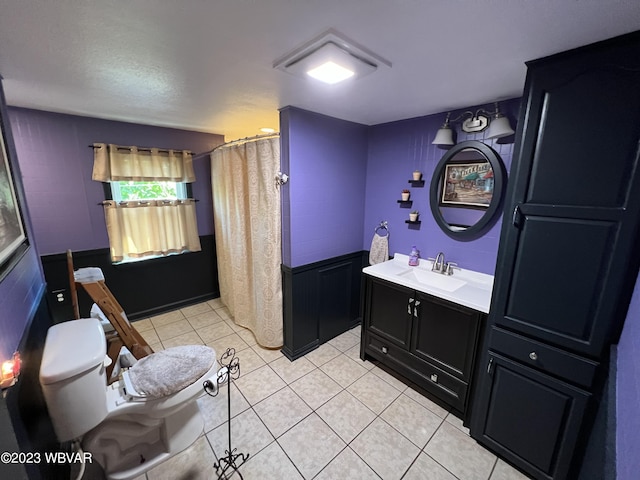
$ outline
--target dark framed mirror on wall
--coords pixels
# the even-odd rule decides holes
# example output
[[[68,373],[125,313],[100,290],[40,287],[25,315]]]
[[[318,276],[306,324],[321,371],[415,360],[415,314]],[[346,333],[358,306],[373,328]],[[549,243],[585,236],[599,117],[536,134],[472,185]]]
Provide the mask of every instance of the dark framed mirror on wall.
[[[434,218],[444,233],[454,239],[461,241],[469,241],[481,237],[494,225],[500,215],[506,184],[506,169],[499,155],[488,145],[475,140],[462,142],[451,148],[442,158],[436,167],[431,183],[430,194],[430,205]]]

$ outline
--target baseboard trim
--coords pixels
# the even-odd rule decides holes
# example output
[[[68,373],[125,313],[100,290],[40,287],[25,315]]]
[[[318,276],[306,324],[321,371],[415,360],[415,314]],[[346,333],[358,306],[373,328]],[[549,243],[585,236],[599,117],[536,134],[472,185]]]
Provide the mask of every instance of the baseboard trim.
[[[303,356],[319,347],[320,343],[318,339],[313,341],[305,346],[293,351],[285,345],[281,350],[282,354],[286,357],[291,361],[293,361]]]
[[[158,307],[136,312],[131,315],[127,315],[128,319],[133,321],[157,315],[182,308],[199,303],[221,297],[219,292],[214,292],[212,293],[193,297],[177,302],[162,305]]]

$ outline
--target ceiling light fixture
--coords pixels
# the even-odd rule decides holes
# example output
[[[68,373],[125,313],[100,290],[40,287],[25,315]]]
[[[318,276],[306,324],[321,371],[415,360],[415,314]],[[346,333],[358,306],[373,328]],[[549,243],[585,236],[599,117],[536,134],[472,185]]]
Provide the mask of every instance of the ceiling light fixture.
[[[329,84],[334,84],[352,78],[360,78],[373,72],[382,67],[391,67],[391,63],[345,37],[336,31],[331,29],[290,53],[274,62],[273,67],[294,75],[304,77],[311,77]]]
[[[450,126],[450,122],[457,122],[463,119],[461,129],[468,133],[473,133],[480,132],[488,128],[485,139],[497,139],[515,134],[507,117],[500,113],[498,102],[495,102],[495,111],[489,112],[483,109],[478,109],[475,113],[471,111],[466,111],[453,119],[450,118],[452,112],[448,112],[444,123],[437,132],[432,144],[436,145],[449,146],[454,145],[453,132]]]
[[[317,67],[311,69],[306,72],[309,76],[329,84],[335,84],[352,77],[355,73],[354,71],[337,64],[330,60],[324,63],[323,63]]]

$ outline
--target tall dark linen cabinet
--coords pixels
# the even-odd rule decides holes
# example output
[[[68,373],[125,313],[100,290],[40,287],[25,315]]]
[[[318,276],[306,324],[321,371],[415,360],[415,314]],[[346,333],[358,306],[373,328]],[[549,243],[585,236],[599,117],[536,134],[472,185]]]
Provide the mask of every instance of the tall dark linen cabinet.
[[[488,328],[479,364],[471,422],[471,436],[539,480],[576,478],[594,414],[603,395],[602,389],[608,366],[610,345],[617,342],[623,324],[640,262],[640,32],[638,32],[527,63],[528,72],[507,196]]]

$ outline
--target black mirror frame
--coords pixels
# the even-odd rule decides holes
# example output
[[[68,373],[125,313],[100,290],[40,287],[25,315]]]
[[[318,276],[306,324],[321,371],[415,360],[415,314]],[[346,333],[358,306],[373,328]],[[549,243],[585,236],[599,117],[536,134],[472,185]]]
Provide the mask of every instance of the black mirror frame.
[[[471,241],[481,237],[494,225],[499,216],[505,192],[506,169],[499,155],[489,146],[479,141],[473,140],[462,142],[452,147],[442,158],[436,167],[430,184],[430,206],[434,219],[445,234],[458,241]],[[478,222],[464,230],[455,230],[445,221],[439,207],[439,194],[441,179],[446,165],[457,153],[470,148],[480,151],[488,160],[493,171],[494,179],[494,190],[492,200],[488,208]]]

